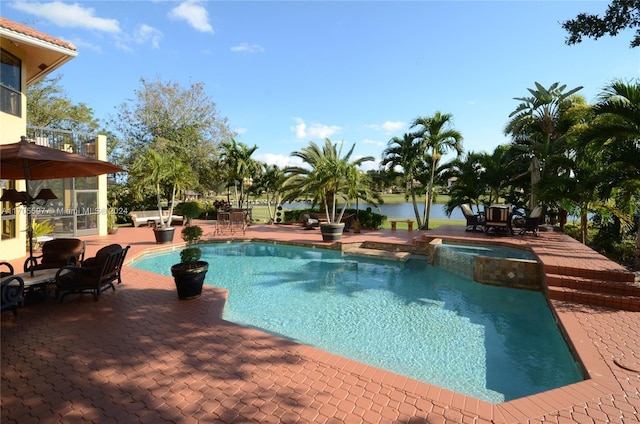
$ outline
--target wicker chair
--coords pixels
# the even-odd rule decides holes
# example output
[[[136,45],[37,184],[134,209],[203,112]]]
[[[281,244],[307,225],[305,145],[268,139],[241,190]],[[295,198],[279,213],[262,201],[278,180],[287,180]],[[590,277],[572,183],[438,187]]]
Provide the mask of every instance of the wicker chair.
[[[121,283],[121,271],[125,258],[127,252],[130,246],[123,248],[118,244],[112,244],[102,248],[97,252],[95,257],[82,261],[81,266],[65,266],[59,269],[56,275],[56,294],[61,303],[65,296],[72,293],[92,293],[97,301],[101,293],[109,288],[115,289],[114,282]]]

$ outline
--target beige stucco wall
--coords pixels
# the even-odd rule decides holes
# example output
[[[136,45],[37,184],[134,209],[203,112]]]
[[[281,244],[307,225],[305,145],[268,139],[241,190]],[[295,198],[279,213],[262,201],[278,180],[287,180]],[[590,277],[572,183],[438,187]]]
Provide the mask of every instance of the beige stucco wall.
[[[27,238],[26,233],[27,222],[26,211],[24,207],[19,207],[16,212],[16,238],[0,240],[0,260],[8,260],[25,256]],[[23,90],[21,97],[21,116],[17,117],[0,111],[0,144],[6,144],[20,142],[20,137],[26,133],[26,97]],[[9,51],[22,60],[22,77],[21,86],[26,87],[26,76],[24,54],[21,50],[16,49],[12,49],[10,45],[3,43],[2,47]],[[24,180],[16,181],[16,190],[21,191],[26,190]]]

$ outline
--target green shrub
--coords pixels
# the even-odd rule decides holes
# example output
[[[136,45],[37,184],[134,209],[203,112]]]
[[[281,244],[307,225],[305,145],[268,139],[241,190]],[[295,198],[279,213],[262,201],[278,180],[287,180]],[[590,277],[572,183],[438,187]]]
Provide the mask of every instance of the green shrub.
[[[365,210],[359,210],[358,215],[358,219],[362,228],[375,229],[381,229],[383,222],[388,218],[384,215],[376,214],[370,207]],[[324,213],[317,209],[297,209],[295,210],[289,210],[284,212],[284,222],[293,223],[300,221],[300,216],[304,213],[317,213],[319,214]],[[346,216],[356,213],[356,209],[351,208],[347,208],[344,215]]]

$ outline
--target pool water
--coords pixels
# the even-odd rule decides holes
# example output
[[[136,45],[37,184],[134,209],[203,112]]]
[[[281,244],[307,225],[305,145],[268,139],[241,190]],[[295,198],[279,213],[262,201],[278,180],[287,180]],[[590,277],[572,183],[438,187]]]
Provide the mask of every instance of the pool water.
[[[490,402],[498,403],[584,380],[580,370],[562,337],[542,293],[482,285],[419,260],[403,262],[341,257],[341,252],[276,244],[239,242],[203,245],[203,259],[209,262],[206,284],[227,288],[229,293],[223,316],[227,320],[289,338],[358,361]],[[134,263],[135,267],[167,275],[172,264],[179,262],[178,252],[144,257]]]

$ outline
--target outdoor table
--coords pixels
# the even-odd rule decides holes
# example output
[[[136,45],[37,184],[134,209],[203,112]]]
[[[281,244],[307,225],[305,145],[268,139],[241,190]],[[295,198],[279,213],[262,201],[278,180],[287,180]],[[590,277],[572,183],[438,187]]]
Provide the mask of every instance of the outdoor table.
[[[44,300],[44,296],[36,298],[36,295],[43,294],[48,297],[46,290],[47,285],[55,283],[55,279],[58,269],[43,269],[34,271],[32,277],[31,272],[26,272],[12,275],[20,277],[24,281],[25,295],[25,299],[30,298],[32,300]],[[12,276],[7,276],[2,279],[8,278]]]

